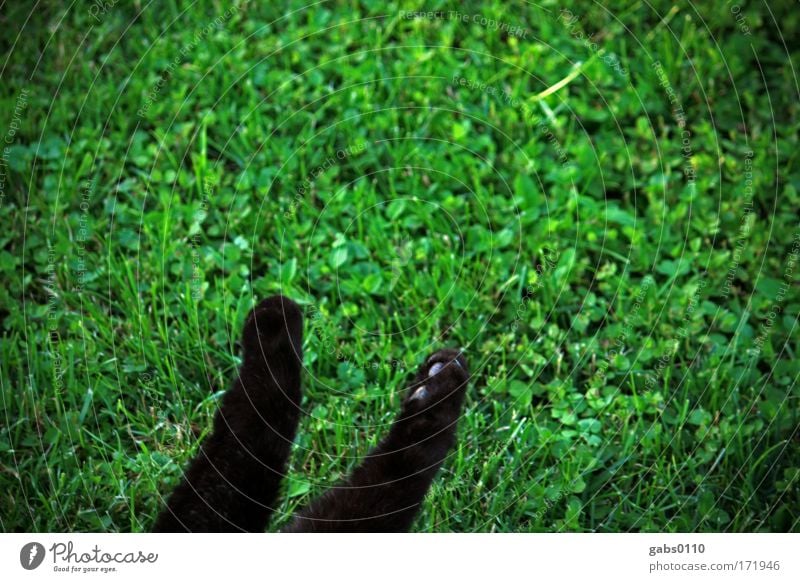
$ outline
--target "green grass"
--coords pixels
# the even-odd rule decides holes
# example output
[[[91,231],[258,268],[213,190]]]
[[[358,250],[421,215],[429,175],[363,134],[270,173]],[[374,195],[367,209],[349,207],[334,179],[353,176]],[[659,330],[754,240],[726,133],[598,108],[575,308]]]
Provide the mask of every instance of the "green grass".
[[[345,474],[379,437],[396,412],[402,387],[427,354],[441,346],[464,346],[474,374],[456,448],[429,494],[414,529],[425,531],[799,531],[800,469],[798,328],[800,259],[797,44],[800,16],[790,3],[745,3],[739,14],[727,3],[578,2],[565,14],[558,3],[405,4],[341,2],[303,9],[242,2],[236,11],[216,1],[152,5],[138,1],[111,5],[46,3],[29,15],[27,3],[4,3],[0,95],[3,181],[0,202],[0,389],[0,530],[146,531],[209,427],[216,406],[239,362],[238,333],[249,308],[266,295],[281,291],[307,307],[305,408],[282,504],[271,528]],[[400,10],[459,10],[469,18],[404,18]],[[525,31],[512,35],[471,19],[476,13]]]

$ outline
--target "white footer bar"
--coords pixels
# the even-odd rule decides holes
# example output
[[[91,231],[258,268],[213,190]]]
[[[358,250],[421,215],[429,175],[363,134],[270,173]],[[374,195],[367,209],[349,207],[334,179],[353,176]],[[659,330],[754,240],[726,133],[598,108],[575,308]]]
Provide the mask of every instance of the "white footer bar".
[[[549,580],[556,576],[569,580],[613,579],[617,581],[668,580],[800,580],[800,534],[412,534],[356,535],[199,534],[0,534],[0,580],[143,580],[175,580],[179,576],[195,576],[202,580],[213,578],[225,582],[236,580],[317,580],[335,582],[412,580],[416,581],[472,579],[508,581]]]

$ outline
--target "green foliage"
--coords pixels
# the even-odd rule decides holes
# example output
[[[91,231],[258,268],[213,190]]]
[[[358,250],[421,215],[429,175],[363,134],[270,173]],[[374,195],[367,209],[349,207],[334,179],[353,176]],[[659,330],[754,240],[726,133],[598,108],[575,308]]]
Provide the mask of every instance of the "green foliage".
[[[738,21],[729,3],[576,2],[566,13],[555,3],[430,4],[442,18],[408,17],[413,4],[329,2],[309,9],[267,3],[200,1],[189,4],[96,3],[88,6],[5,6],[0,128],[4,134],[0,207],[0,391],[0,529],[145,531],[191,458],[239,361],[238,334],[247,312],[258,299],[279,291],[307,306],[305,411],[275,527],[355,465],[391,421],[407,378],[435,347],[451,345],[465,348],[475,374],[456,448],[424,504],[416,529],[423,531],[797,531],[800,512],[798,277],[800,270],[797,49],[781,40],[797,37],[800,15],[789,6],[743,5]]]

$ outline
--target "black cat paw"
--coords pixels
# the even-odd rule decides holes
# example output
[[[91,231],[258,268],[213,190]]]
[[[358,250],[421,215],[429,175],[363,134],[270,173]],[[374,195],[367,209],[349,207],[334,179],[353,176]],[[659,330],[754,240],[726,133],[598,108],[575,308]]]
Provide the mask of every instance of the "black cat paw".
[[[302,311],[296,303],[280,294],[262,300],[249,314],[242,333],[245,360],[260,359],[266,354],[279,353],[302,360],[302,334],[303,320]]]
[[[440,403],[445,403],[449,400],[459,405],[469,378],[469,373],[466,360],[460,351],[452,349],[443,349],[431,355],[418,372],[406,395],[403,408],[421,411]]]

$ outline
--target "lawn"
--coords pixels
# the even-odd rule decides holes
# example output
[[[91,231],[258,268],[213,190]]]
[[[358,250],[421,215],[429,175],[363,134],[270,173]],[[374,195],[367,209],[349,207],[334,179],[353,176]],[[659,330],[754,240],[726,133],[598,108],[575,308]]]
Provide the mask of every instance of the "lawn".
[[[282,500],[270,530],[352,468],[393,420],[407,380],[430,352],[445,346],[463,347],[474,371],[457,443],[425,501],[414,530],[459,532],[800,531],[800,332],[800,196],[798,48],[800,13],[791,2],[586,2],[396,3],[149,2],[97,1],[89,3],[3,3],[0,72],[0,327],[0,531],[146,531],[210,428],[213,414],[240,361],[239,332],[249,309],[262,298],[281,291],[306,309],[304,412]]]

